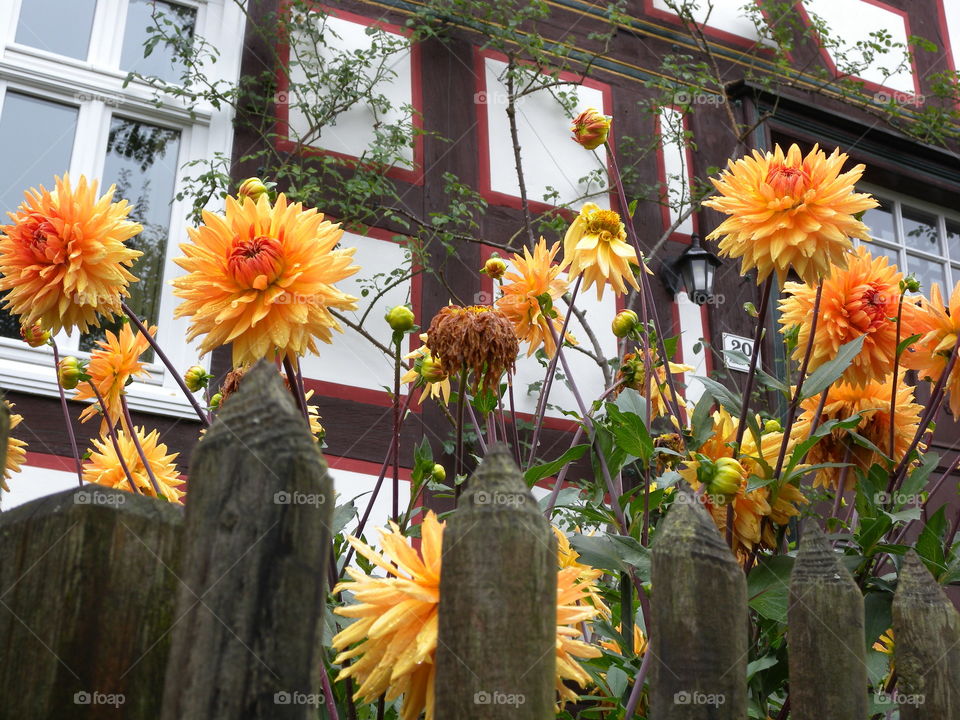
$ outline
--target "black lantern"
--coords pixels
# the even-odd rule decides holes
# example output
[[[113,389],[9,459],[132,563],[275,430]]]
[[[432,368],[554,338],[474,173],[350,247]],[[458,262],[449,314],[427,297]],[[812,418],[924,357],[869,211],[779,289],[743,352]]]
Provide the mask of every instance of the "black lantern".
[[[671,263],[664,263],[664,282],[670,292],[676,294],[681,288],[685,289],[691,300],[698,305],[703,305],[713,297],[715,269],[722,263],[715,255],[701,246],[700,236],[692,234],[690,244],[678,258]]]

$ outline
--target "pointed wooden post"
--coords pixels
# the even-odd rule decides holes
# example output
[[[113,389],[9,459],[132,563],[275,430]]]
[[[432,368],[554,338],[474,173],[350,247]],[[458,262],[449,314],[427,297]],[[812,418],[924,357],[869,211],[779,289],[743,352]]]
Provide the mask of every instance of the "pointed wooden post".
[[[787,624],[789,659],[791,714],[792,720],[866,720],[868,714],[867,673],[865,658],[864,603],[861,592],[847,569],[840,564],[819,527],[812,523],[804,535],[791,576]]]
[[[0,646],[4,653],[0,668],[0,718],[68,718],[78,720],[120,717],[130,720],[155,720],[161,702],[178,579],[183,508],[174,504],[97,485],[88,485],[32,501],[0,514]]]
[[[905,556],[901,565],[898,584],[892,606],[894,641],[894,659],[898,678],[895,699],[899,703],[901,720],[914,720],[940,718],[960,718],[960,615],[915,552],[911,549]]]
[[[557,577],[557,542],[505,445],[493,445],[472,479],[455,513],[449,518],[444,534],[439,614],[435,717],[462,720],[541,720],[554,717]]]
[[[748,627],[747,594],[745,575],[701,503],[687,492],[678,496],[659,529],[652,551],[651,646],[651,719],[656,720],[742,720],[747,717],[746,671],[748,656]]]
[[[274,366],[261,362],[250,371],[199,444],[193,456],[185,521],[183,568],[161,717],[165,720],[248,720],[316,717],[321,690],[317,674],[321,661],[322,616],[333,504],[332,484],[317,446]]]

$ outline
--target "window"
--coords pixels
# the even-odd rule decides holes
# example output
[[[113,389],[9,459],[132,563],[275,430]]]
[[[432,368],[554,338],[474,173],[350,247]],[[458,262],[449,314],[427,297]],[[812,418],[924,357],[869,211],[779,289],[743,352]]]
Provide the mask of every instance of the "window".
[[[158,96],[148,84],[126,77],[133,72],[175,83],[184,72],[164,39],[177,33],[189,43],[196,34],[222,49],[218,62],[205,69],[212,81],[237,81],[244,24],[243,10],[231,0],[0,0],[0,66],[0,153],[6,169],[0,182],[0,217],[15,209],[30,186],[52,187],[56,175],[86,176],[98,180],[102,191],[116,184],[116,198],[126,198],[134,207],[131,217],[145,228],[129,244],[144,253],[132,270],[141,280],[131,285],[131,307],[158,326],[158,337],[178,368],[195,364],[199,353],[183,341],[187,322],[172,318],[177,301],[168,282],[179,271],[172,261],[186,237],[188,203],[174,199],[187,162],[219,153],[230,154],[232,118],[229,108],[187,107],[178,99]],[[55,395],[55,378],[48,348],[30,349],[19,338],[19,326],[9,315],[0,312],[0,383],[17,390]],[[194,413],[160,363],[150,363],[151,378],[130,388],[132,408],[192,417]],[[63,354],[90,352],[106,327],[84,336],[58,336],[57,341]]]
[[[933,282],[937,283],[946,295],[960,279],[960,214],[909,198],[895,195],[886,191],[869,189],[882,205],[866,212],[863,219],[870,229],[873,240],[868,246],[874,255],[885,255],[905,273],[913,273],[922,284],[922,292],[928,293]]]

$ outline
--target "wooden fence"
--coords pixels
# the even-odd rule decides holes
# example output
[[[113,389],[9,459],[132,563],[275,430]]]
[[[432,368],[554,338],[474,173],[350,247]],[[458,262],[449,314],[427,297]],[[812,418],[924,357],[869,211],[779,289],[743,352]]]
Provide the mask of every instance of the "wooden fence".
[[[315,719],[323,694],[320,674],[324,599],[328,587],[333,494],[326,467],[289,394],[269,365],[255,368],[195,450],[187,508],[91,485],[39,500],[0,515],[0,718],[116,718],[178,720]],[[436,720],[543,720],[554,717],[556,605],[556,540],[504,447],[493,447],[448,522],[444,545],[436,687]],[[746,579],[704,509],[696,502],[675,502],[653,546],[648,715],[655,720],[744,720],[747,716],[747,659],[750,634]],[[803,540],[790,583],[788,627],[791,717],[800,720],[865,720],[867,709],[863,596],[820,532],[813,530]],[[911,553],[904,561],[892,609],[901,718],[960,719],[960,617],[920,560]]]

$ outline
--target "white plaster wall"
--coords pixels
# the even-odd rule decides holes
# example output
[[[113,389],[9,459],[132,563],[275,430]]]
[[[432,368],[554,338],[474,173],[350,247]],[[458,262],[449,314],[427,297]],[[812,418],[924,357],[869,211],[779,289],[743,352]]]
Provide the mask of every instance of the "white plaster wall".
[[[703,385],[698,381],[692,380],[692,376],[707,376],[705,349],[702,343],[697,353],[695,346],[701,341],[705,334],[701,307],[692,302],[685,292],[681,291],[675,297],[678,309],[680,329],[680,346],[682,354],[682,362],[694,368],[692,372],[684,373],[684,381],[686,385],[685,397],[690,405],[695,404],[703,394],[704,390]]]
[[[960,3],[955,0],[937,0],[942,6],[946,22],[948,34],[952,51],[953,66],[955,69],[960,68]]]
[[[590,172],[606,166],[606,152],[602,147],[593,152],[587,151],[573,141],[570,127],[572,118],[590,106],[608,115],[612,111],[604,106],[603,93],[598,89],[571,85],[563,89],[575,91],[579,101],[572,116],[568,115],[548,90],[541,90],[521,98],[517,103],[517,126],[528,199],[543,202],[549,187],[559,192],[559,200],[550,204],[571,203],[586,192],[594,192],[601,188],[595,182],[591,187],[578,181]],[[507,87],[500,77],[507,65],[499,60],[485,58],[486,97],[478,97],[477,102],[485,102],[489,132],[488,148],[480,150],[489,156],[491,190],[518,197],[520,193],[506,108],[507,104]],[[602,207],[609,207],[609,196],[605,193],[588,199]],[[574,203],[574,208],[579,209],[583,203]]]
[[[344,532],[355,535],[359,522],[370,500],[377,480],[377,476],[353,471],[331,468],[330,473],[334,483],[334,490],[337,495],[336,502],[338,506],[352,500],[357,510],[357,515],[346,527]],[[374,528],[386,527],[392,512],[392,475],[387,474],[364,529],[364,535],[369,543],[379,545],[379,534]],[[406,510],[410,496],[410,482],[400,479],[399,507],[401,514]],[[332,463],[337,462],[331,458]]]
[[[754,25],[744,14],[741,9],[748,0],[712,0],[712,10],[707,0],[687,0],[693,16],[696,21],[709,27],[729,33],[753,41],[759,40],[759,36]],[[675,14],[665,0],[653,0],[653,7],[663,11]],[[675,0],[674,4],[679,5],[682,0]]]
[[[671,226],[690,205],[690,180],[691,170],[688,166],[688,155],[680,134],[684,128],[682,112],[664,106],[659,117],[665,177],[659,178],[666,183],[668,191],[669,215]],[[686,234],[693,233],[693,222],[691,214],[678,227],[676,232]]]
[[[15,473],[7,482],[10,488],[11,493],[0,493],[0,508],[7,510],[35,499],[76,487],[78,483],[76,473],[24,465],[19,473]]]
[[[405,50],[389,58],[386,63],[396,76],[378,84],[374,90],[391,100],[391,110],[378,118],[369,104],[360,103],[339,115],[335,125],[325,127],[319,140],[312,133],[307,140],[310,146],[359,157],[375,138],[374,125],[378,119],[385,124],[397,123],[410,117],[404,108],[413,104],[411,51]],[[377,41],[377,35],[367,35],[367,25],[327,15],[325,22],[330,45],[335,45],[339,51],[351,52],[356,50],[369,51]],[[296,141],[308,136],[311,124],[298,107],[290,107],[289,128],[290,139]],[[305,76],[302,67],[293,67],[290,76],[290,93],[302,102],[309,102],[311,97],[303,86]],[[335,55],[329,46],[321,46],[318,50],[324,60],[330,61]],[[413,160],[412,148],[407,147],[401,155],[407,160]],[[298,51],[296,41],[291,46],[291,58],[295,58]],[[314,52],[312,48],[301,48],[298,52]],[[329,31],[340,37],[338,41]],[[367,78],[374,74],[368,71]],[[324,21],[318,18],[318,24]]]

